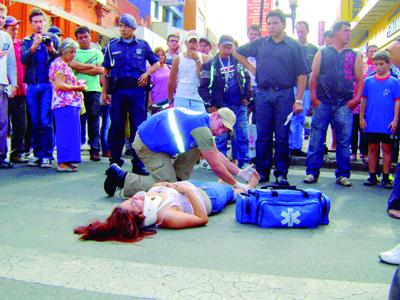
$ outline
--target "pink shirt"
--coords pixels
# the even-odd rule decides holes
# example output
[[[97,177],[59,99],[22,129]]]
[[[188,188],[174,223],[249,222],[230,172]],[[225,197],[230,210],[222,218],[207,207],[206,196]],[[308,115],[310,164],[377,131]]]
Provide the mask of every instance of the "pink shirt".
[[[151,95],[153,103],[157,103],[168,98],[168,80],[170,71],[169,67],[165,64],[164,65],[151,75],[153,86],[151,91]]]
[[[16,59],[17,73],[17,81],[18,87],[17,91],[16,96],[25,96],[26,94],[26,85],[23,81],[24,79],[25,67],[21,62],[21,44],[22,44],[21,40],[17,39],[16,38],[13,42],[15,55]]]
[[[77,85],[77,80],[72,70],[64,60],[60,57],[57,57],[52,63],[49,70],[49,76],[50,82],[52,86],[53,91],[52,98],[52,110],[57,109],[66,106],[70,106],[81,107],[82,99],[82,93],[74,91],[63,91],[56,89],[54,85],[55,75],[58,74],[63,74],[66,79],[66,83],[72,85]]]

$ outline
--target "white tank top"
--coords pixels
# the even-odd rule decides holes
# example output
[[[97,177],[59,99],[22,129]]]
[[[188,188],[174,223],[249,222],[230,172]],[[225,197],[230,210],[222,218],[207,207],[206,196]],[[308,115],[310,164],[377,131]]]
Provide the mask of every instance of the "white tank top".
[[[177,86],[175,96],[176,97],[186,98],[194,100],[202,101],[202,99],[198,93],[198,88],[200,83],[197,71],[196,63],[193,59],[185,57],[182,52],[179,55],[179,62],[177,78]]]

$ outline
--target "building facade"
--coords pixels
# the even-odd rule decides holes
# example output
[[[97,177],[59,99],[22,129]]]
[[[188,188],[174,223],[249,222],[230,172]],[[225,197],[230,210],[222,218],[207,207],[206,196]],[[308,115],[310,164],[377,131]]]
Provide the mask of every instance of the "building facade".
[[[350,47],[359,49],[365,53],[368,46],[373,44],[378,46],[380,49],[384,49],[392,42],[400,38],[400,1],[386,0],[341,0],[341,19],[351,22],[352,32],[352,38],[350,43]]]

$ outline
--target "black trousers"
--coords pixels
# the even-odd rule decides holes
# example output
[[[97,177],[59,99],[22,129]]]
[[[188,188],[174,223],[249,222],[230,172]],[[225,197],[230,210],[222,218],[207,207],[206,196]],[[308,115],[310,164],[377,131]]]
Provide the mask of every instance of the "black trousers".
[[[14,98],[10,98],[8,104],[8,113],[10,117],[12,130],[11,137],[11,148],[10,157],[18,157],[24,152],[25,148],[24,141],[27,128],[27,113],[26,96],[15,96]]]
[[[84,102],[86,113],[88,129],[88,135],[89,139],[88,143],[90,146],[90,153],[99,153],[100,149],[100,104],[101,92],[83,92],[84,98]]]
[[[358,114],[353,114],[352,138],[351,141],[351,153],[353,154],[357,154],[358,147],[360,149],[360,153],[363,155],[368,155],[368,145],[365,140],[363,130],[360,130],[359,122],[360,120],[360,115]]]

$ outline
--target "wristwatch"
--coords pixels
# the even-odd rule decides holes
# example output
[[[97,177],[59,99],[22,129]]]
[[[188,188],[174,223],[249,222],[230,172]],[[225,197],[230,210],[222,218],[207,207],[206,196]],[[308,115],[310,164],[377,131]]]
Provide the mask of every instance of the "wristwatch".
[[[296,98],[295,103],[300,104],[302,105],[302,103],[303,105],[302,100],[297,99]]]

